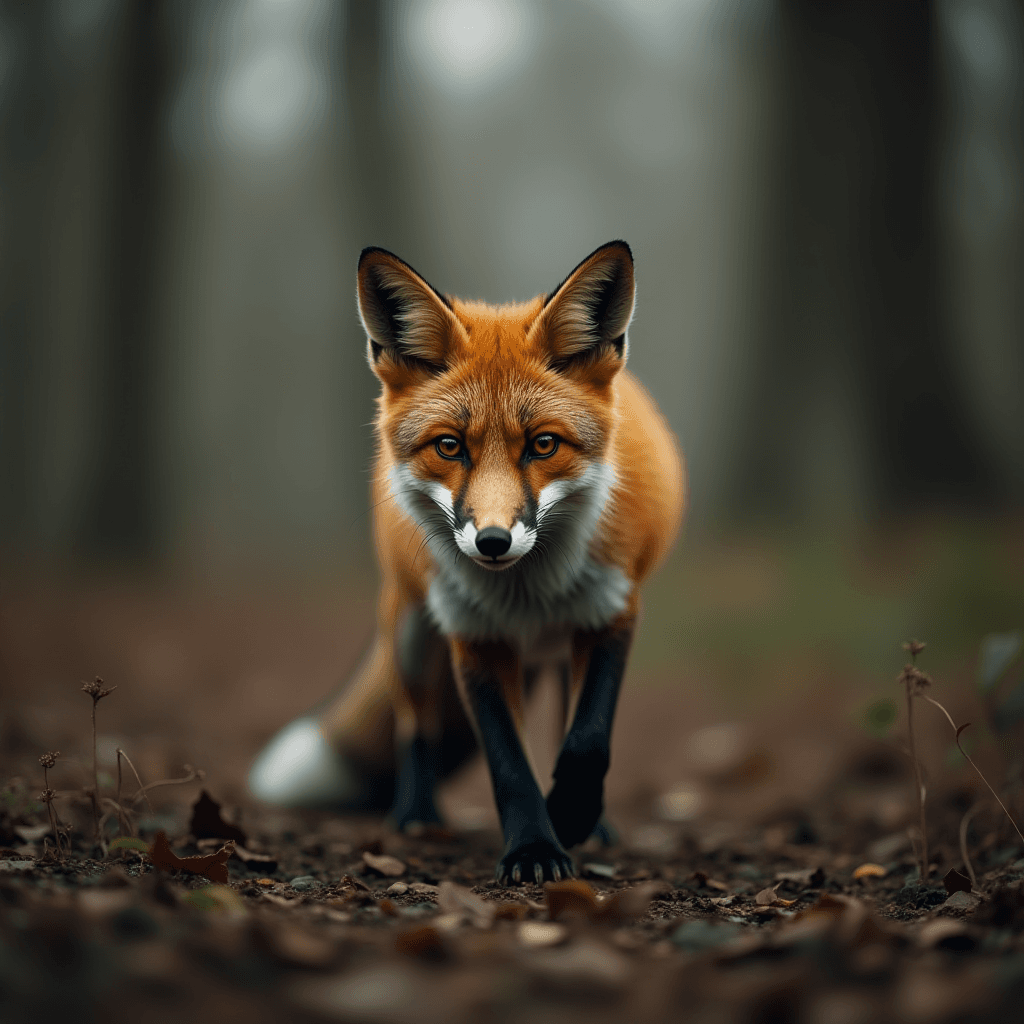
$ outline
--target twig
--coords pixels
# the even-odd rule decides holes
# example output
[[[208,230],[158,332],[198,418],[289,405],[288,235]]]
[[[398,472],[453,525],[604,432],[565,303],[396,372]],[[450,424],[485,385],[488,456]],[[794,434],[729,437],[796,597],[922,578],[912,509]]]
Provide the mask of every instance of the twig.
[[[145,795],[145,787],[134,765],[129,757],[121,748],[117,748],[117,753],[119,760],[119,771],[120,769],[120,759],[123,758],[127,763],[131,769],[138,783],[140,789],[133,800],[133,805],[140,794]],[[153,809],[147,797],[146,798],[147,806],[150,814],[154,814]]]
[[[197,769],[189,765],[182,766],[189,774],[184,778],[161,780],[147,784],[133,797],[132,802],[133,806],[141,798],[145,798],[148,804],[148,791],[158,787],[191,783],[195,781],[202,781],[205,777],[205,773],[202,769]]]
[[[97,840],[104,846],[100,829],[98,766],[96,708],[99,701],[110,694],[117,687],[104,688],[102,679],[98,676],[91,682],[84,682],[81,689],[92,698],[92,738],[94,782],[92,797],[94,820]]]
[[[925,644],[912,640],[904,644],[904,648],[910,652],[913,663],[905,667],[899,678],[904,684],[907,704],[908,728],[910,752],[915,774],[916,792],[919,804],[920,831],[919,871],[921,884],[927,884],[929,872],[929,864],[926,813],[926,788],[922,779],[921,766],[917,754],[913,718],[913,697],[919,693],[924,686],[930,684],[930,679],[922,672],[916,668],[916,656],[924,649]]]
[[[39,798],[47,805],[51,828],[53,832],[58,861],[63,859],[63,853],[60,832],[61,823],[53,804],[56,793],[50,788],[48,780],[48,770],[55,765],[56,760],[60,755],[59,751],[45,753],[39,758],[39,762],[43,769],[44,777],[44,789]]]
[[[972,889],[977,889],[977,879],[969,855],[967,844],[967,833],[971,820],[981,808],[981,803],[975,803],[962,817],[959,829],[959,843],[961,856],[972,884]]]
[[[990,791],[1024,843],[1024,834],[1007,808],[987,779],[972,759],[963,748],[960,742],[960,735],[970,726],[971,722],[957,727],[947,710],[937,701],[924,695],[926,699],[940,710],[945,716],[953,729],[956,745],[964,757],[971,765]]]

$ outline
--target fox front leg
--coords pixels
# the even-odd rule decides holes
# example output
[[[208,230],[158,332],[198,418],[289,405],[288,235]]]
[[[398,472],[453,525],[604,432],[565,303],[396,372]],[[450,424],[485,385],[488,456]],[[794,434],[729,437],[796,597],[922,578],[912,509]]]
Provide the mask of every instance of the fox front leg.
[[[562,846],[568,848],[583,842],[593,833],[602,816],[604,778],[609,765],[611,728],[634,629],[634,620],[628,620],[577,641],[591,647],[584,680],[572,725],[564,741],[553,772],[554,783],[546,802],[548,813]]]
[[[459,688],[483,746],[491,777],[494,795],[505,841],[505,849],[496,869],[496,878],[503,883],[558,881],[576,874],[572,860],[558,839],[531,766],[524,752],[521,739],[521,692],[518,657],[509,645],[499,642],[476,643],[452,640],[452,659]]]

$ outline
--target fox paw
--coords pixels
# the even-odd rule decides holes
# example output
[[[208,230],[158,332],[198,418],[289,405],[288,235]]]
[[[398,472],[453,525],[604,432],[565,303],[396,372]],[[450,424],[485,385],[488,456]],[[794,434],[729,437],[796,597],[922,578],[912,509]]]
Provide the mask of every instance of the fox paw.
[[[576,872],[571,858],[561,846],[544,839],[536,839],[520,843],[508,849],[498,864],[495,875],[497,881],[502,885],[530,883],[540,885],[547,881],[557,881],[575,876]]]

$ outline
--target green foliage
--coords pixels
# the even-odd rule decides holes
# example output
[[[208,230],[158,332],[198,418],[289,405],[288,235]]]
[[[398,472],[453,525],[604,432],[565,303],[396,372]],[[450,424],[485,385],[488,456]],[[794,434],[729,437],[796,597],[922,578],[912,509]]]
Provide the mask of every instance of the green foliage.
[[[864,728],[873,736],[877,738],[883,738],[888,735],[896,722],[898,711],[896,703],[893,699],[883,698],[872,703],[864,711],[862,720]]]

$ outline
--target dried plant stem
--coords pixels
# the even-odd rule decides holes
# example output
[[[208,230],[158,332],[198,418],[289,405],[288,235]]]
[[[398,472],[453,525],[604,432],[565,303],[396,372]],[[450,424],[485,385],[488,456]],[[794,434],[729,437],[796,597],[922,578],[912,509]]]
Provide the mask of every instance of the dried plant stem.
[[[1017,832],[1024,843],[1024,834],[1007,808],[987,779],[972,759],[963,748],[960,742],[960,734],[969,727],[970,723],[966,723],[958,728],[947,710],[937,701],[925,695],[925,699],[938,708],[945,716],[949,722],[954,732],[955,742],[961,753],[985,784]]]
[[[97,733],[96,710],[98,701],[94,700],[92,706],[92,744],[94,783],[92,794],[92,800],[96,839],[101,842],[99,804],[98,759],[97,750]]]
[[[122,757],[131,769],[135,777],[140,788],[138,792],[132,801],[133,805],[137,802],[139,796],[141,795],[145,797],[148,810],[151,815],[153,813],[153,809],[145,793],[146,788],[142,782],[139,774],[130,758],[121,748],[117,748],[117,753],[119,761],[119,771],[120,769],[120,760]]]
[[[972,884],[973,889],[977,889],[977,879],[969,854],[967,844],[967,832],[972,819],[981,808],[980,804],[976,803],[962,817],[959,829],[959,845],[962,859]]]
[[[149,805],[148,796],[148,791],[163,786],[185,784],[204,779],[206,773],[189,765],[184,765],[185,770],[189,773],[186,777],[175,779],[169,779],[156,781],[143,786],[140,790],[132,799],[133,805],[144,797]],[[150,805],[151,814],[152,809]]]
[[[120,834],[124,835],[126,830],[127,820],[122,807],[121,799],[122,777],[122,752],[118,747],[117,752],[117,783],[116,802],[118,815]]]
[[[920,831],[920,849],[918,850],[920,879],[922,884],[927,884],[929,862],[928,851],[926,815],[926,790],[922,777],[920,761],[917,756],[913,717],[913,694],[909,683],[906,689],[909,741],[910,753],[915,773],[916,795],[919,803]]]

